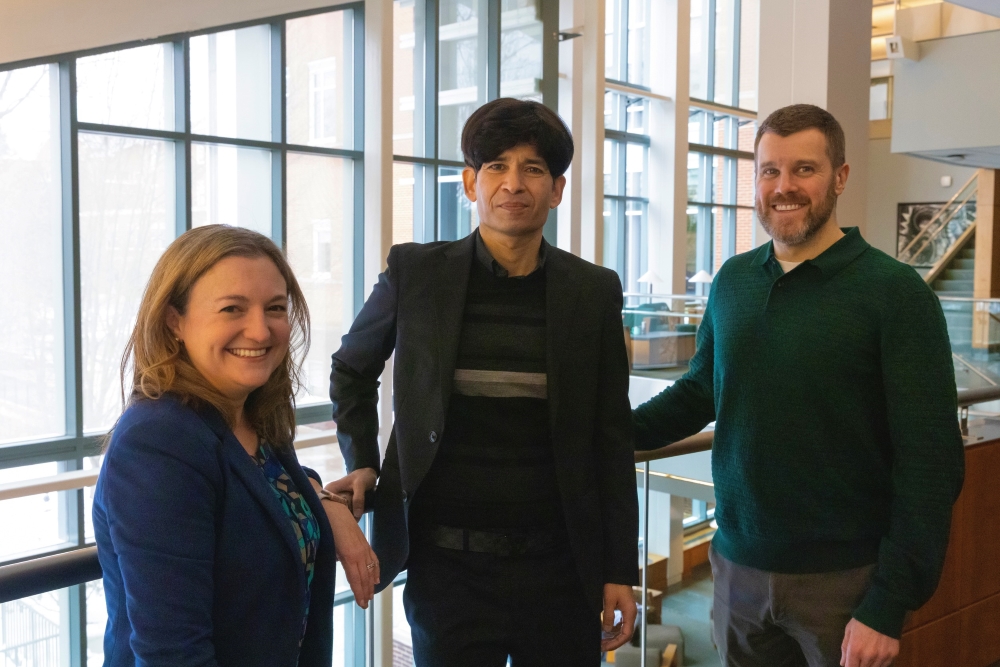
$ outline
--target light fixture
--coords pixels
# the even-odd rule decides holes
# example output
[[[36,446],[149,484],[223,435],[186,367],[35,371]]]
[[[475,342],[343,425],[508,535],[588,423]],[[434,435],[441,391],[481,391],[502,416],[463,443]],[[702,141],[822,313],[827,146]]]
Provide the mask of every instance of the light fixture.
[[[688,280],[689,283],[697,283],[710,284],[713,280],[713,276],[703,269],[697,272],[690,278]]]

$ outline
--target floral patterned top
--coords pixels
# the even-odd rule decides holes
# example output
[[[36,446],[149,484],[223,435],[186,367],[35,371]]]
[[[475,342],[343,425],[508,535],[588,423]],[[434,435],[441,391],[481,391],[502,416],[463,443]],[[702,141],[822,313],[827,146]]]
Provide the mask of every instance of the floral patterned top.
[[[262,443],[255,458],[273,489],[285,513],[289,518],[298,541],[303,565],[305,569],[307,584],[305,592],[305,604],[302,630],[299,642],[301,647],[307,626],[313,576],[317,550],[320,538],[319,524],[304,497],[299,492],[278,458],[270,450],[268,446]]]

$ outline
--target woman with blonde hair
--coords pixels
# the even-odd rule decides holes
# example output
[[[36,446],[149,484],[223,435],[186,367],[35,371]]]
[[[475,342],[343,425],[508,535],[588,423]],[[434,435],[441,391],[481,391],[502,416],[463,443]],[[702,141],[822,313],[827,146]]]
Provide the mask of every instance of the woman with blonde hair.
[[[94,500],[93,516],[109,614],[104,644],[106,666],[327,667],[331,664],[335,561],[339,556],[359,604],[366,608],[378,579],[378,562],[352,516],[349,499],[325,492],[316,474],[299,466],[292,444],[295,427],[294,398],[301,363],[309,344],[309,316],[304,297],[282,252],[266,237],[245,229],[214,225],[187,231],[168,247],[151,274],[122,363],[123,393],[127,373],[131,378],[125,409],[110,436]]]

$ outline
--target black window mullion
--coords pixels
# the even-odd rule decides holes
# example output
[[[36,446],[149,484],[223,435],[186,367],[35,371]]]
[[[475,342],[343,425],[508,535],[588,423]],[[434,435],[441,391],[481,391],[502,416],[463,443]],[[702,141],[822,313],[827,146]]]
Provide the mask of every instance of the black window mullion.
[[[271,140],[280,146],[271,151],[271,238],[287,253],[287,205],[286,201],[287,189],[287,155],[285,114],[286,100],[286,71],[285,20],[271,25],[271,55],[270,59],[271,69]]]
[[[173,53],[174,71],[174,129],[183,133],[184,137],[175,141],[175,232],[178,237],[192,227],[191,200],[191,150],[190,127],[190,88],[189,39],[184,39],[174,43]]]

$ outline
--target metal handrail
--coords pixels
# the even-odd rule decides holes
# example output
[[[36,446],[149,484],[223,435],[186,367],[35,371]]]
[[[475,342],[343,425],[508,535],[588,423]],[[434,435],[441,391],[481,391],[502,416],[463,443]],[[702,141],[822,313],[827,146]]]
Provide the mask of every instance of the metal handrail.
[[[90,546],[55,555],[40,557],[13,564],[0,567],[0,604],[42,593],[92,581],[102,577],[102,570],[98,559],[97,546]]]
[[[899,259],[903,259],[912,246],[929,234],[932,229],[939,220],[950,208],[973,182],[977,180],[978,176],[977,170],[967,181],[935,215],[921,231],[898,254]],[[947,222],[939,226],[932,237],[928,239],[920,249],[923,250],[927,243],[934,239]],[[956,211],[961,209],[968,201],[972,194],[970,191]],[[914,252],[912,256],[915,256],[919,250]],[[949,219],[955,214],[948,215]]]

